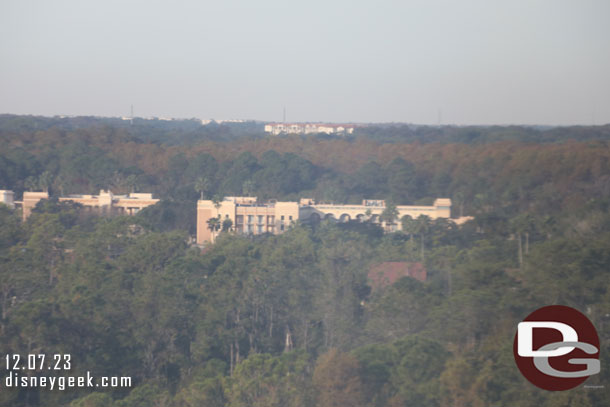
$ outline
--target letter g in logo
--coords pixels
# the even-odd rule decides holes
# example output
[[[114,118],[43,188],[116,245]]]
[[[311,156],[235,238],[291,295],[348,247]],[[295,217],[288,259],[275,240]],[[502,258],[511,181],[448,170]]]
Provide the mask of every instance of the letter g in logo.
[[[513,349],[516,363],[521,372],[530,382],[538,387],[548,390],[567,390],[579,385],[592,375],[600,372],[599,352],[599,339],[594,327],[585,315],[570,307],[555,305],[541,308],[529,315],[523,322],[519,323],[515,337]]]

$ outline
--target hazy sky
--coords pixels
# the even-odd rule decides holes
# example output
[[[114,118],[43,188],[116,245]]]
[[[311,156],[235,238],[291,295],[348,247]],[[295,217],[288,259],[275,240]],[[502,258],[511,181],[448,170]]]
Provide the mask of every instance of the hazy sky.
[[[0,113],[128,116],[131,103],[137,116],[189,117],[229,119],[281,120],[284,105],[288,121],[403,122],[436,124],[441,115],[443,124],[610,124],[610,0],[396,0],[361,1],[357,0],[230,0],[216,1],[194,0],[141,1],[121,0],[0,0]]]

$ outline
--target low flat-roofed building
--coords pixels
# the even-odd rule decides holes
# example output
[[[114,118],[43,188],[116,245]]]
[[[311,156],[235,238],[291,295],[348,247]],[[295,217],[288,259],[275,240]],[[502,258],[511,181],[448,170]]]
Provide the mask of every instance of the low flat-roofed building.
[[[83,205],[86,209],[95,210],[100,210],[104,213],[126,214],[131,215],[135,214],[146,207],[156,204],[160,199],[154,199],[152,193],[132,193],[125,195],[115,195],[110,191],[101,190],[99,195],[71,195],[59,197],[59,201],[72,201]]]
[[[102,214],[123,214],[132,215],[149,206],[156,204],[160,200],[153,198],[153,194],[147,193],[132,193],[125,195],[114,195],[111,191],[101,190],[99,195],[76,194],[58,197],[58,201],[63,202],[70,201],[78,203],[84,206],[86,210]],[[23,196],[23,219],[25,220],[30,215],[32,210],[40,200],[49,198],[48,192],[32,192],[26,191]]]
[[[421,205],[397,205],[396,208],[398,215],[395,223],[388,225],[381,221],[381,216],[386,208],[386,204],[384,200],[372,199],[364,199],[361,205],[325,204],[310,203],[309,205],[302,205],[300,209],[300,218],[304,220],[318,221],[326,219],[342,222],[347,222],[352,220],[365,221],[369,221],[383,225],[387,231],[395,231],[401,229],[400,220],[405,216],[409,216],[413,218],[417,218],[422,215],[428,216],[432,220],[439,218],[450,218],[451,214],[451,200],[446,198],[439,198],[434,201],[433,205],[429,206]]]

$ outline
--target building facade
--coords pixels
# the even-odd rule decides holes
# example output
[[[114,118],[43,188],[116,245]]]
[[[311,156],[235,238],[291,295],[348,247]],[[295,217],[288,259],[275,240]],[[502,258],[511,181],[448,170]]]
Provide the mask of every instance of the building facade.
[[[21,204],[22,210],[22,218],[24,221],[30,216],[33,209],[40,200],[47,199],[49,198],[49,194],[46,192],[37,192],[27,191],[23,193],[23,200],[20,202],[16,202],[17,204]]]
[[[197,244],[213,241],[218,231],[222,229],[222,223],[231,220],[231,230],[244,234],[260,234],[267,233],[278,234],[284,231],[299,219],[299,204],[295,202],[271,202],[263,204],[257,203],[257,197],[227,197],[221,202],[216,203],[210,200],[199,200],[197,204]],[[209,222],[212,218],[218,219],[215,226]]]
[[[14,192],[9,190],[0,190],[0,203],[2,203],[12,209],[15,207],[14,196]]]
[[[86,210],[101,214],[115,214],[120,215],[124,214],[131,215],[135,214],[144,208],[156,204],[160,199],[154,199],[152,194],[148,193],[132,193],[125,195],[114,195],[111,191],[101,190],[99,195],[89,195],[79,194],[63,196],[58,198],[59,202],[71,201],[83,205]],[[32,210],[40,200],[50,198],[47,192],[24,192],[22,204],[22,215],[24,221],[31,214]]]
[[[368,199],[363,201],[361,205],[320,204],[316,204],[313,200],[301,199],[300,214],[301,218],[313,221],[328,219],[341,222],[347,222],[352,220],[363,221],[367,220],[376,223],[382,224],[387,230],[391,231],[400,230],[401,224],[391,224],[387,225],[381,220],[381,216],[386,208],[385,201]],[[439,218],[450,218],[451,214],[451,200],[446,198],[440,198],[435,200],[432,206],[414,206],[400,205],[396,206],[398,220],[405,216],[409,216],[413,218],[417,218],[422,215],[426,215],[433,220]]]
[[[401,228],[400,222],[387,224],[381,220],[381,216],[386,207],[384,200],[364,200],[361,205],[317,204],[313,199],[302,199],[298,202],[280,202],[258,203],[256,197],[227,197],[221,202],[214,203],[210,200],[200,200],[197,204],[197,244],[213,242],[215,237],[223,227],[223,222],[228,226],[230,219],[231,230],[241,234],[251,234],[255,235],[266,233],[279,234],[283,232],[297,221],[316,222],[323,220],[331,220],[339,222],[360,221],[369,221],[379,224],[389,231],[395,231]],[[451,206],[451,200],[444,198],[434,200],[433,206],[397,206],[398,220],[407,215],[416,218],[423,214],[433,219],[442,218],[450,218]]]

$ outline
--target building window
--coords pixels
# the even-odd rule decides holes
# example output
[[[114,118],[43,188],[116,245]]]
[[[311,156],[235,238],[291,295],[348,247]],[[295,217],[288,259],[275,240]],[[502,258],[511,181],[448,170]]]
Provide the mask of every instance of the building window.
[[[281,220],[284,221],[285,217],[284,215],[281,215]]]
[[[284,231],[285,227],[283,224],[280,226],[280,230],[283,231]]]
[[[263,224],[264,220],[264,216],[260,215],[258,217],[258,222],[259,224]]]
[[[291,220],[292,222],[293,217],[291,216],[289,216],[289,220]]]
[[[263,233],[263,227],[262,225],[258,225],[258,233],[261,234]]]
[[[249,224],[253,223],[253,215],[248,215],[248,222]]]

